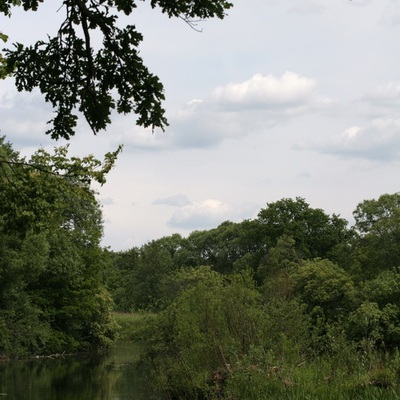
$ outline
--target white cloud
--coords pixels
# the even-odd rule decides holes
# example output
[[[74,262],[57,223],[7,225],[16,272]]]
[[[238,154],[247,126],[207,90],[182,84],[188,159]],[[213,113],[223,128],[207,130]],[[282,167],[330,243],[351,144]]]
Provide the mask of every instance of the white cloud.
[[[356,6],[366,6],[370,4],[373,0],[349,0],[347,1],[351,1],[352,4]]]
[[[395,26],[400,24],[400,6],[398,1],[396,0],[392,0],[391,3],[386,9],[381,19],[381,23],[385,25],[391,26]]]
[[[293,72],[286,72],[280,77],[276,77],[271,74],[265,76],[259,73],[253,75],[251,79],[240,83],[231,83],[226,86],[217,87],[212,93],[212,99],[218,104],[228,108],[245,108],[254,109],[276,107],[292,107],[302,105],[310,100],[316,85],[315,80],[301,76]]]
[[[300,2],[296,1],[296,3],[291,6],[290,5],[289,12],[297,14],[320,14],[322,13],[326,10],[326,6],[323,5],[317,2],[312,1],[308,1]]]
[[[236,221],[251,217],[258,209],[257,205],[248,203],[239,205],[224,202],[214,199],[207,199],[203,201],[191,203],[184,206],[175,211],[174,213],[167,223],[170,228],[190,230],[207,229],[212,228],[227,220]]]
[[[246,209],[245,202],[263,204],[284,197],[302,196],[314,206],[349,216],[358,201],[398,190],[399,145],[400,93],[398,38],[400,0],[343,0],[333,1],[309,0],[238,0],[224,21],[215,20],[202,23],[203,34],[191,30],[180,20],[171,20],[142,3],[137,11],[135,24],[144,35],[141,51],[145,64],[164,82],[167,100],[165,106],[170,124],[165,133],[135,127],[135,115],[112,115],[112,123],[105,132],[94,137],[83,118],[79,123],[79,130],[71,142],[71,154],[96,153],[98,158],[123,142],[124,150],[100,192],[104,199],[105,241],[115,249],[125,249],[174,232],[185,234],[191,229],[213,228],[225,220],[240,220],[253,217],[260,207]],[[10,78],[0,83],[0,134],[7,134],[18,150],[27,143],[36,148],[49,138],[43,134],[52,111],[41,95],[17,93]],[[4,19],[1,30],[10,35],[10,42],[29,42],[48,33],[45,25],[63,14],[55,12],[55,2],[44,2],[38,11],[52,7],[47,14],[30,14],[17,7],[12,19]],[[309,143],[303,152],[292,150],[295,142]],[[361,94],[387,81],[392,81],[370,93],[360,101]],[[334,106],[320,95],[338,98]],[[115,201],[108,205],[107,197]],[[210,203],[205,199],[218,199]]]
[[[207,229],[215,226],[227,219],[231,211],[231,206],[220,201],[212,199],[208,199],[204,201],[187,205],[181,208],[175,212],[168,222],[168,226],[172,228],[180,228],[192,230],[194,226],[194,229]]]
[[[115,146],[123,143],[126,150],[143,151],[151,151],[157,152],[166,149],[168,145],[168,135],[160,129],[153,130],[150,128],[145,128],[135,125],[136,120],[134,115],[129,115],[127,116],[114,113],[112,117],[112,125],[107,130],[107,135],[109,135],[112,145]]]
[[[397,107],[400,105],[400,82],[388,82],[388,83],[379,87],[375,90],[367,94],[363,98],[363,100],[369,102],[374,106]]]
[[[195,99],[189,102],[170,119],[171,125],[167,131],[168,140],[168,146],[194,148],[206,148],[215,146],[226,140],[242,138],[250,134],[261,132],[275,125],[287,122],[293,116],[308,112],[316,111],[331,104],[333,100],[316,94],[316,81],[293,72],[286,72],[280,78],[270,74],[265,76],[259,73],[253,75],[250,79],[243,82],[233,83],[215,88],[205,100]]]
[[[51,138],[43,133],[50,128],[45,122],[52,118],[51,109],[49,105],[44,100],[42,96],[35,91],[34,93],[16,93],[15,89],[7,90],[7,86],[12,82],[6,82],[4,90],[0,99],[0,107],[1,135],[6,135],[8,140],[13,141],[11,142],[19,148],[35,145],[39,142],[42,146],[51,143]],[[23,109],[23,114],[20,113]]]
[[[154,131],[135,126],[135,115],[124,116],[113,113],[112,118],[113,123],[102,136],[103,142],[114,147],[123,142],[126,151],[145,152],[156,152],[169,150],[175,148],[191,148],[204,149],[216,146],[226,140],[239,139],[285,122],[294,115],[312,111],[328,105],[331,101],[316,94],[316,80],[292,72],[286,72],[281,76],[254,74],[249,80],[216,87],[204,99],[194,98],[173,113],[172,109],[168,117],[170,124],[164,133],[160,128]],[[36,143],[40,139],[42,144],[48,144],[52,141],[43,133],[48,128],[45,122],[52,118],[51,109],[39,94],[16,94],[15,90],[4,94],[0,100],[0,119],[4,121],[1,127],[3,134],[12,133],[12,142],[21,147]],[[81,118],[74,141],[86,142],[93,139],[85,120]],[[19,109],[24,109],[24,119],[20,114]]]
[[[348,128],[338,136],[332,139],[331,141],[310,147],[321,153],[338,155],[343,158],[361,158],[375,161],[390,162],[394,160],[399,160],[400,156],[400,119],[385,119],[382,118],[373,120],[369,126],[365,127],[353,126]]]
[[[183,207],[189,205],[190,203],[186,195],[178,194],[179,195],[175,195],[168,197],[164,198],[160,198],[153,201],[152,205],[165,205],[179,207]]]
[[[239,138],[247,135],[249,126],[241,114],[232,112],[226,112],[216,109],[215,105],[210,103],[202,102],[184,113],[180,112],[171,122],[171,126],[167,133],[170,138],[172,146],[182,148],[206,148],[213,147],[225,140]]]

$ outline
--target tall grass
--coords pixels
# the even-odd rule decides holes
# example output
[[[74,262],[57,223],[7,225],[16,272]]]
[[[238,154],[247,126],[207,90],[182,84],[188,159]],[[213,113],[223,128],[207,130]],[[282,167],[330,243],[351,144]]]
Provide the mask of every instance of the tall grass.
[[[119,327],[119,331],[118,336],[119,340],[128,341],[141,341],[146,334],[147,326],[148,321],[154,318],[154,314],[146,312],[127,313],[123,313],[115,312],[114,315],[116,321]]]
[[[375,363],[363,363],[362,356],[358,363],[351,365],[345,360],[339,364],[336,360],[327,358],[318,358],[298,366],[283,365],[270,367],[269,369],[255,368],[238,371],[233,371],[227,380],[223,395],[219,398],[226,400],[336,400],[400,400],[399,373],[398,355],[391,355],[390,360],[386,359],[386,365],[381,364],[385,357],[375,354]]]

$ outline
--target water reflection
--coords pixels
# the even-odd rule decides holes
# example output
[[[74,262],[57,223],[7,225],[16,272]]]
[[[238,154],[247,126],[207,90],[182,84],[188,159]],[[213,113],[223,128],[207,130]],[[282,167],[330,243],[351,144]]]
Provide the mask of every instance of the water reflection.
[[[132,343],[118,343],[116,349],[110,354],[106,356],[88,356],[5,362],[0,363],[0,399],[25,400],[148,400],[152,398],[151,389],[145,373],[138,363],[139,348]]]

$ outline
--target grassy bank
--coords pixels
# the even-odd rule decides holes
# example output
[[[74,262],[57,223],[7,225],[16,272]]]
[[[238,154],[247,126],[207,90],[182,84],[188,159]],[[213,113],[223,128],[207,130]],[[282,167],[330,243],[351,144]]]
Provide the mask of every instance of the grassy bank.
[[[216,369],[208,369],[210,358],[206,357],[204,366],[198,362],[191,364],[191,358],[195,356],[195,352],[191,351],[184,357],[184,351],[176,349],[180,355],[167,363],[158,364],[156,381],[161,392],[178,399],[233,400],[377,400],[399,400],[400,353],[395,352],[390,355],[374,351],[368,354],[343,349],[333,357],[318,357],[305,359],[299,363],[299,357],[290,357],[285,351],[277,358],[268,352],[269,356],[254,355],[248,359],[243,358],[228,364],[222,364]],[[158,315],[149,313],[115,313],[115,318],[120,328],[119,336],[121,340],[145,343],[150,332],[149,327],[154,326],[148,321],[155,321]]]
[[[138,341],[142,340],[147,325],[147,321],[152,318],[155,314],[147,313],[125,313],[115,312],[114,315],[116,321],[119,327],[119,332],[118,336],[119,340],[126,341]]]
[[[400,394],[397,376],[393,375],[393,370],[384,368],[368,371],[362,368],[352,372],[343,368],[333,369],[328,361],[315,360],[307,365],[296,368],[285,368],[273,367],[268,372],[264,370],[234,373],[228,378],[222,397],[225,400],[237,400],[241,399],[256,400],[351,400],[400,400]]]

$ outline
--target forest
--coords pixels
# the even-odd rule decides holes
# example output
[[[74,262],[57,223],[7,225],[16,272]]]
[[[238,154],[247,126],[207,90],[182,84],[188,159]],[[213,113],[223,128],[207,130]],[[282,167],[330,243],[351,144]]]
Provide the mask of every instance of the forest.
[[[321,398],[366,398],[366,389],[379,398],[398,398],[397,386],[400,373],[400,193],[384,194],[377,199],[366,200],[355,206],[353,225],[338,215],[329,215],[321,209],[313,208],[302,198],[285,198],[266,205],[255,219],[233,222],[227,221],[210,230],[193,231],[186,237],[176,234],[158,239],[123,252],[101,247],[102,227],[101,207],[90,185],[91,181],[105,182],[105,176],[112,167],[119,151],[107,154],[103,162],[91,157],[81,159],[68,156],[68,147],[56,148],[53,155],[41,149],[28,160],[20,156],[3,137],[0,144],[0,216],[0,354],[3,359],[61,353],[73,353],[108,350],[118,337],[120,329],[115,319],[116,315],[134,316],[135,321],[129,328],[130,339],[142,342],[146,349],[143,360],[152,372],[154,384],[166,398],[234,399],[290,398],[290,393],[302,398],[310,392]]]

